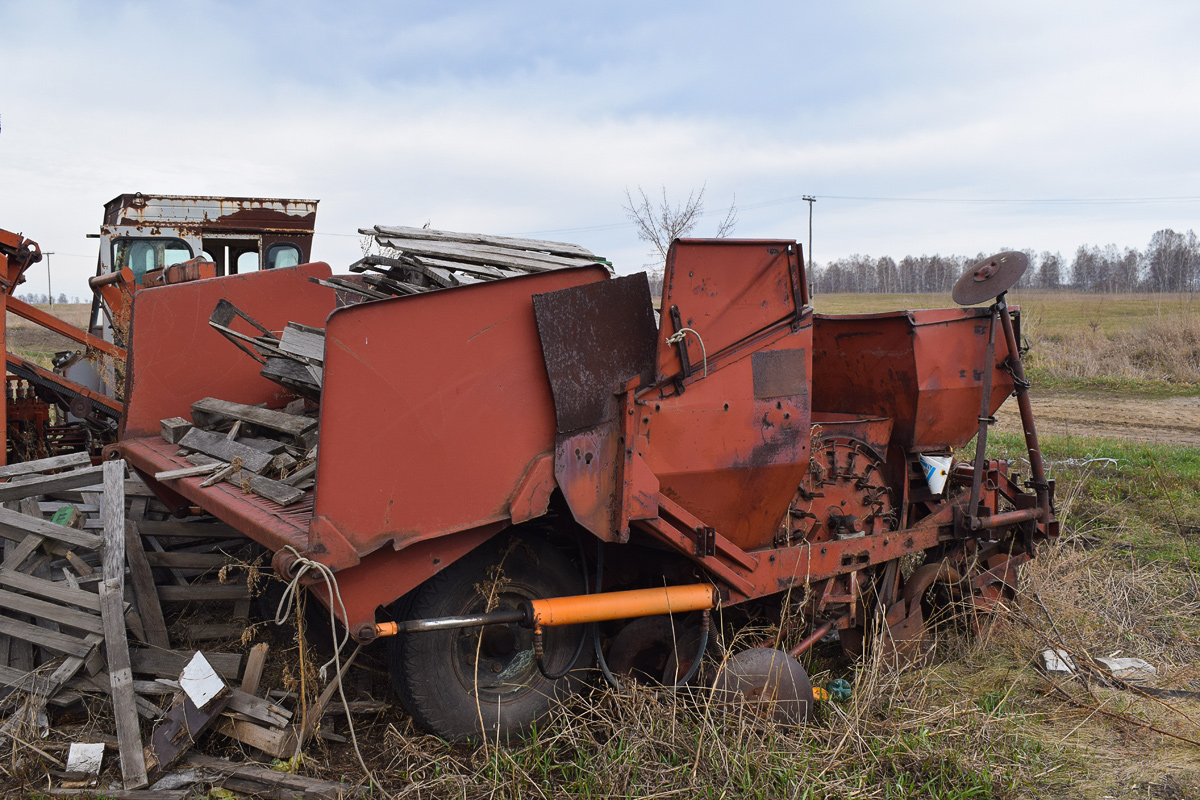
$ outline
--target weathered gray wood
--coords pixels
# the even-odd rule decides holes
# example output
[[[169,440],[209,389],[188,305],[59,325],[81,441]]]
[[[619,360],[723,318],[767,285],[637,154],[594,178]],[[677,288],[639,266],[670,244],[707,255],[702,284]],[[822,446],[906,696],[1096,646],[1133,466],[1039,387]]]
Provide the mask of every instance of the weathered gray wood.
[[[266,362],[260,372],[261,376],[277,383],[297,393],[315,400],[320,398],[321,384],[310,371],[307,365],[289,358],[267,358]]]
[[[45,540],[42,536],[35,534],[29,534],[18,543],[5,542],[5,556],[3,561],[0,565],[0,569],[18,570],[31,555],[36,552]]]
[[[257,695],[259,686],[270,646],[266,643],[260,643],[253,646],[248,654],[240,690],[250,695]]]
[[[40,794],[52,796],[77,797],[93,797],[114,800],[186,800],[192,789],[168,790],[131,790],[91,789],[43,788],[38,790]]]
[[[254,722],[225,717],[213,728],[217,732],[260,750],[277,758],[286,759],[294,756],[296,749],[296,736],[292,729],[279,729],[259,725]]]
[[[538,251],[568,257],[596,258],[589,250],[576,244],[544,240],[490,235],[478,233],[454,232],[404,226],[386,226],[378,225],[371,229],[362,229],[358,232],[364,235],[420,241],[440,242],[490,246],[509,249]]]
[[[99,612],[100,606],[97,595],[91,592],[68,587],[59,582],[41,579],[10,569],[0,569],[0,585],[26,593],[63,603],[68,603],[89,610]]]
[[[277,727],[282,727],[288,724],[293,715],[290,711],[265,699],[258,697],[239,689],[230,688],[230,700],[227,710],[237,712],[258,721]]]
[[[349,795],[347,785],[275,770],[252,762],[234,762],[224,759],[190,752],[181,763],[185,766],[211,771],[224,776],[235,777],[257,784],[262,788],[247,786],[239,791],[259,795],[272,788],[285,790],[286,797],[302,797],[308,800],[335,800]]]
[[[98,550],[101,544],[101,537],[90,533],[50,522],[38,516],[32,516],[0,507],[0,536],[19,542],[23,541],[31,534],[63,543],[72,547],[90,550]]]
[[[212,623],[210,624],[194,624],[187,627],[185,634],[186,639],[193,642],[220,640],[237,640],[244,632],[247,626],[239,623]]]
[[[244,468],[252,472],[260,473],[269,467],[274,459],[271,455],[240,443],[227,440],[223,435],[193,427],[180,441],[181,446],[209,455],[227,463],[232,462],[235,458],[240,459]]]
[[[314,461],[299,468],[294,472],[291,473],[285,478],[281,480],[288,485],[296,486],[305,480],[315,475],[317,467],[316,462]]]
[[[203,709],[198,708],[187,695],[181,695],[154,731],[147,749],[149,774],[155,780],[184,756],[194,743],[215,721],[228,703],[228,690],[211,699]]]
[[[157,677],[177,680],[183,669],[194,656],[194,652],[167,651],[148,648],[134,647],[129,649],[133,672],[140,674],[149,674]],[[241,663],[241,655],[237,653],[219,653],[202,651],[205,658],[217,674],[227,681],[237,681]]]
[[[216,415],[238,420],[294,436],[300,436],[316,426],[317,420],[307,417],[264,408],[210,398],[206,398],[192,404],[193,412]]]
[[[139,528],[144,536],[153,536],[161,538],[232,539],[247,539],[244,534],[225,523],[212,521],[192,522],[173,520],[156,521],[146,520],[139,522]]]
[[[47,476],[28,477],[18,482],[12,481],[0,484],[0,502],[18,499],[96,484],[102,473],[102,466],[82,468]]]
[[[93,632],[99,629],[100,619],[94,614],[59,604],[0,589],[0,608],[14,612],[31,615],[56,622],[86,632]]]
[[[159,598],[147,556],[144,550],[137,523],[127,519],[125,527],[125,551],[140,616],[145,630],[146,640],[150,645],[166,649],[170,649],[170,642]]]
[[[178,586],[164,585],[158,587],[159,596],[162,602],[214,602],[238,600],[249,596],[249,588],[244,584],[192,584],[187,586]]]
[[[285,444],[275,439],[260,437],[242,437],[237,440],[246,445],[270,454],[275,455],[285,452],[286,448]]]
[[[422,269],[432,269],[451,270],[457,273],[461,273],[482,279],[495,279],[513,277],[529,274],[528,271],[515,269],[503,269],[499,267],[477,264],[469,264],[461,262],[449,261],[426,255],[413,254],[406,256],[417,264]]]
[[[51,688],[49,677],[35,672],[28,672],[4,665],[0,665],[0,685],[21,690],[21,691],[47,693]]]
[[[201,553],[174,551],[172,552],[146,552],[145,556],[151,567],[162,568],[189,569],[217,569],[230,563],[230,558],[220,553]]]
[[[136,698],[133,690],[130,652],[126,636],[122,596],[119,577],[108,578],[110,573],[106,568],[106,580],[100,584],[100,594],[106,650],[110,679],[112,702],[115,716],[121,767],[125,788],[134,789],[148,786],[148,780],[136,708]]]
[[[179,441],[192,426],[191,422],[181,417],[175,417],[161,420],[161,435],[163,439],[169,443],[178,443]]]
[[[320,362],[324,360],[325,339],[323,333],[313,333],[299,329],[289,324],[282,332],[279,348],[287,353]]]
[[[271,500],[281,505],[286,506],[295,503],[304,497],[305,492],[283,482],[262,477],[243,470],[230,473],[224,477],[225,482],[236,485],[244,491],[248,490],[253,493]],[[212,458],[201,454],[193,454],[185,457],[190,463],[205,463],[205,459]]]
[[[88,645],[80,638],[52,631],[34,624],[23,622],[0,615],[0,633],[22,640],[57,653],[74,656],[83,659],[91,653],[92,647]]]
[[[193,466],[171,470],[160,471],[155,474],[155,479],[159,481],[173,480],[210,474],[222,468],[223,462],[213,464]]]
[[[104,526],[102,536],[103,575],[105,580],[123,591],[125,566],[125,502],[124,483],[125,461],[105,461],[102,466],[103,472],[103,493],[101,515]]]
[[[86,452],[81,452],[18,463],[0,466],[0,478],[10,478],[61,469],[91,465],[91,456]]]
[[[450,261],[506,267],[531,272],[538,272],[567,267],[578,267],[599,262],[595,257],[565,257],[531,251],[481,245],[468,245],[446,242],[429,242],[411,239],[389,237],[380,244],[402,251],[406,255],[427,255]]]

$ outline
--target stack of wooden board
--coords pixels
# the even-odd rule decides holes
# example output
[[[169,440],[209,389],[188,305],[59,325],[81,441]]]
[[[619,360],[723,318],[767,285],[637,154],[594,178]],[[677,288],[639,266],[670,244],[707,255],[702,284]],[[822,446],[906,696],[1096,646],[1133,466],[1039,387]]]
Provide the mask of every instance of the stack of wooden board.
[[[349,267],[352,272],[361,273],[361,283],[340,280],[336,287],[362,294],[369,299],[379,299],[563,268],[609,263],[582,247],[567,243],[396,226],[377,226],[372,229],[362,229],[360,233],[374,237],[382,253],[367,256]]]
[[[160,777],[176,787],[206,782],[256,794],[346,797],[346,786],[196,754],[191,750],[209,731],[274,758],[290,758],[319,730],[334,684],[301,715],[286,693],[274,700],[261,682],[269,650],[265,642],[251,647],[245,660],[240,652],[200,652],[182,645],[221,634],[237,643],[248,624],[250,594],[246,579],[262,552],[258,546],[227,526],[205,518],[173,520],[136,476],[127,476],[123,460],[93,466],[86,453],[0,467],[0,538],[4,541],[0,569],[0,743],[14,755],[8,774],[28,774],[32,764],[45,763],[63,783],[47,793],[112,792],[111,788],[97,789],[105,742],[119,750],[119,759],[109,759],[110,773],[119,769],[123,797],[182,797],[186,791],[142,791]],[[197,608],[211,617],[212,601],[233,601],[236,623],[195,623]],[[114,721],[110,734],[97,727],[96,700],[101,697]],[[50,754],[62,737],[73,743],[67,765]],[[96,755],[83,774],[77,774],[76,745]],[[192,609],[185,618],[167,617],[164,609]],[[221,415],[208,405],[195,413]],[[0,775],[0,792],[10,790]]]
[[[300,399],[282,411],[209,398],[191,404],[191,421],[178,417],[161,420],[163,440],[178,446],[193,467],[159,472],[154,476],[157,481],[168,481],[207,475],[201,486],[211,485],[223,480],[285,507],[299,501],[314,484],[316,465],[317,420],[305,414],[305,401]]]

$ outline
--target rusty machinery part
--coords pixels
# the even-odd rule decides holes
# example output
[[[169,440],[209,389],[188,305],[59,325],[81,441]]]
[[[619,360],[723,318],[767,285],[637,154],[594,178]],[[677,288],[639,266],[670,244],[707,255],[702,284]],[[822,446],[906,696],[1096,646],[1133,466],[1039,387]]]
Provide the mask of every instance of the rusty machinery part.
[[[1009,290],[1027,270],[1029,262],[1028,257],[1020,251],[1005,251],[981,260],[966,271],[957,282],[952,291],[953,300],[960,305],[974,305],[998,297]]]
[[[813,693],[810,680],[803,666],[794,658],[782,650],[760,647],[746,650],[733,655],[721,667],[713,684],[715,700],[731,705],[737,705],[765,719],[784,724],[802,724],[808,719],[813,703]]]
[[[524,600],[515,607],[475,614],[431,619],[414,619],[376,624],[376,636],[382,636],[503,624],[519,624],[526,628],[553,627],[710,609],[716,606],[717,592],[711,584],[686,585]]]
[[[890,488],[887,484],[882,461],[868,446],[851,438],[831,436],[813,442],[808,470],[796,492],[777,538],[777,544],[783,546],[800,541],[817,542],[851,538],[894,530],[898,521]]]
[[[43,256],[38,243],[32,240],[24,238],[17,234],[12,234],[6,231],[0,231],[3,235],[0,239],[0,255],[6,256],[8,260],[14,262],[23,271],[29,267],[40,262]],[[10,294],[15,286],[9,287]]]
[[[389,668],[400,701],[420,726],[452,741],[479,734],[504,740],[518,735],[550,711],[556,701],[577,690],[591,662],[587,647],[576,667],[564,680],[548,680],[537,667],[534,630],[513,621],[505,624],[437,630],[388,638]],[[584,587],[580,568],[538,529],[499,537],[474,550],[416,588],[395,605],[397,621],[479,615],[498,608],[516,608],[529,601],[577,595]],[[545,630],[542,639],[542,657],[547,670],[558,672],[568,665],[586,628],[566,626]]]
[[[707,649],[710,618],[706,609],[698,616],[694,614],[675,617],[664,615],[637,618],[629,622],[612,638],[605,658],[609,669],[615,677],[630,677],[640,680],[644,679],[669,687],[681,686],[689,683],[699,670],[699,663]]]
[[[10,360],[7,365],[8,371],[26,380],[38,390],[40,394],[45,394],[65,410],[94,426],[102,428],[114,427],[120,418],[120,411],[103,403],[94,401],[66,385],[53,382],[36,372]]]
[[[932,621],[940,621],[945,618],[960,619],[971,629],[977,631],[984,627],[995,613],[1009,606],[1016,597],[1019,567],[1031,558],[1021,544],[1019,535],[1013,535],[994,542],[966,539],[930,553],[927,563],[913,575],[936,569],[936,577],[927,586],[932,592],[922,592],[924,603]]]

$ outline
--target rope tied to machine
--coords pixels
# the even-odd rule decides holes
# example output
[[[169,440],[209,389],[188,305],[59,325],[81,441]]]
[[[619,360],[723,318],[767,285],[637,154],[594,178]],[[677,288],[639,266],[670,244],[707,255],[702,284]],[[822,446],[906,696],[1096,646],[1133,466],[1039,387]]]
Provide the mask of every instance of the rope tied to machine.
[[[332,664],[335,668],[334,677],[346,717],[351,739],[357,758],[367,777],[368,781],[387,796],[391,797],[382,787],[367,766],[360,750],[350,709],[344,691],[341,652],[350,639],[350,632],[347,626],[340,642],[337,638],[337,618],[333,603],[335,599],[341,610],[343,619],[347,618],[346,608],[342,599],[335,574],[328,565],[305,557],[290,544],[283,548],[296,558],[292,575],[277,606],[274,621],[276,625],[286,625],[294,607],[299,617],[299,606],[298,593],[303,589],[302,578],[311,571],[315,571],[325,583],[329,596],[330,630],[334,646],[334,655],[318,669],[318,674],[321,682],[327,682],[327,669]],[[304,740],[298,736],[295,755],[298,756]],[[360,644],[347,663],[352,662],[361,648]]]
[[[688,327],[683,327],[673,334],[667,337],[666,344],[677,344],[683,341],[687,333],[692,334],[696,338],[700,345],[702,352],[703,377],[707,378],[707,361],[706,348],[703,340],[699,333],[693,329]]]

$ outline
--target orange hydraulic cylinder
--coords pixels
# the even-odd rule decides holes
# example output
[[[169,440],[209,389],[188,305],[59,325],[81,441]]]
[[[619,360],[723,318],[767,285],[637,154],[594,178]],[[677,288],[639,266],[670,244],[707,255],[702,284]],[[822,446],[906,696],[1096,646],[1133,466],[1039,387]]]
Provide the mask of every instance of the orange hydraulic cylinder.
[[[532,612],[529,622],[533,627],[569,625],[708,609],[716,605],[716,592],[711,584],[696,584],[542,599],[529,602]]]

